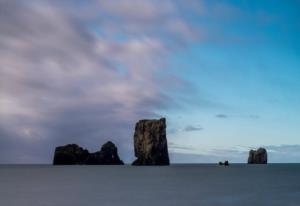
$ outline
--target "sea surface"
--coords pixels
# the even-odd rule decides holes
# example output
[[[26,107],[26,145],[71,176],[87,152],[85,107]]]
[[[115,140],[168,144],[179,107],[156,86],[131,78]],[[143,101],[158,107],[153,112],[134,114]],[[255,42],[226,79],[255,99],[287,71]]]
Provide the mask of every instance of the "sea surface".
[[[7,206],[178,206],[271,206],[300,206],[300,164],[279,164],[257,165],[233,164],[227,167],[210,164],[183,165],[159,166],[112,166],[63,166],[41,165],[0,165],[0,206]]]

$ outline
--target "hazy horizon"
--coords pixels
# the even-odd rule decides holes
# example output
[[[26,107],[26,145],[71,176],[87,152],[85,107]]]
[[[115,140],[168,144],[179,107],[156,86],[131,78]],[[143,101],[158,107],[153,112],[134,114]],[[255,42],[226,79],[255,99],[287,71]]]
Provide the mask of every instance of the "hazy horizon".
[[[89,0],[84,2],[77,0],[2,0],[0,4],[0,164],[15,163],[52,163],[55,146],[74,143],[95,152],[108,140],[113,141],[118,148],[120,158],[129,164],[134,159],[133,148],[133,136],[135,123],[140,119],[167,118],[167,136],[171,163],[215,163],[219,161],[246,163],[249,150],[264,147],[268,150],[269,163],[300,163],[300,0],[281,1],[265,0],[260,1],[170,0],[161,1],[157,0]]]

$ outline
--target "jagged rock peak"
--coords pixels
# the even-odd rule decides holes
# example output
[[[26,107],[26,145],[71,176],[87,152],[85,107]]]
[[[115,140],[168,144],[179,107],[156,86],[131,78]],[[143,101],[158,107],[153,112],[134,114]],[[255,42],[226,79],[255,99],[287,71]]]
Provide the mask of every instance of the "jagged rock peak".
[[[124,164],[122,160],[121,161],[118,154],[118,150],[114,143],[113,144],[110,140],[103,145],[102,146],[100,152],[100,162],[103,164],[113,164],[111,165],[118,164]]]
[[[168,148],[166,134],[166,118],[162,118],[158,120],[152,119],[154,120],[141,120],[136,123],[134,135],[134,152],[137,159],[131,164],[136,165],[170,165],[169,159]]]

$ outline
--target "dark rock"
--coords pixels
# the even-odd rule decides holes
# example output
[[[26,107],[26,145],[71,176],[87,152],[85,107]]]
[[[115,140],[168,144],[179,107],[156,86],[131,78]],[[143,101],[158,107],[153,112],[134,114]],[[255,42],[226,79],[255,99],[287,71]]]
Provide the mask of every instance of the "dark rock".
[[[260,148],[257,150],[250,150],[248,160],[248,164],[267,164],[267,152],[265,148]]]
[[[134,152],[137,159],[131,164],[136,165],[169,165],[169,158],[167,142],[166,133],[166,118],[162,118],[158,120],[141,120],[136,123],[134,137]]]
[[[225,161],[224,162],[224,163],[220,161],[219,164],[220,165],[224,166],[222,165],[227,166],[229,166],[229,162],[227,160]]]
[[[123,161],[119,159],[117,148],[111,141],[109,141],[102,146],[100,151],[93,153],[91,153],[86,161],[86,164],[97,165],[117,165],[124,164]]]
[[[121,161],[118,155],[117,148],[112,142],[109,141],[102,146],[100,151],[93,153],[89,153],[89,151],[85,149],[83,149],[77,145],[75,144],[70,144],[63,146],[57,147],[55,150],[54,158],[53,163],[55,165],[74,165],[78,164],[81,165],[85,164],[94,165],[117,165],[124,164],[122,160]]]
[[[75,144],[68,144],[68,145],[56,147],[54,157],[53,164],[56,165],[69,165],[80,164],[84,164],[85,161],[89,154],[88,150],[86,150],[82,148]]]

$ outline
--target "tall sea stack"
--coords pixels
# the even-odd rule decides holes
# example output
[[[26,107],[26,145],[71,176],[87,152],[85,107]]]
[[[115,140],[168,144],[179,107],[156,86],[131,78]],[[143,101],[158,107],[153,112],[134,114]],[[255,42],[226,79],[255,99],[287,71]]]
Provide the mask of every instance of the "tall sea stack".
[[[137,159],[131,164],[136,165],[170,165],[168,150],[166,134],[166,118],[162,118],[158,120],[141,120],[136,123],[134,137],[134,152]]]
[[[267,152],[265,148],[260,148],[257,150],[250,150],[248,160],[248,164],[267,164]]]

